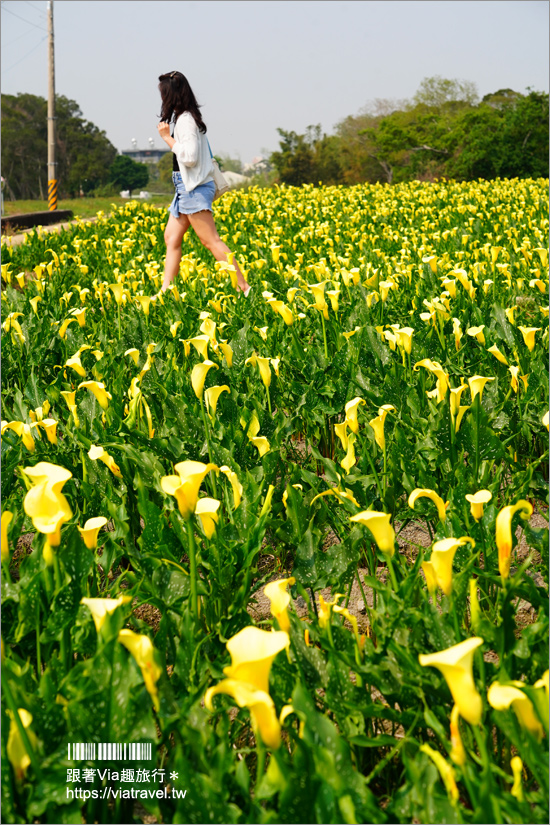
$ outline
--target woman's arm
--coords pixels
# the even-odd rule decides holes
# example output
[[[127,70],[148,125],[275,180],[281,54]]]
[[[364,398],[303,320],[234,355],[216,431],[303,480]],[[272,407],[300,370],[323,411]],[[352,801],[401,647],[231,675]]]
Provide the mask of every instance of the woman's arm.
[[[175,142],[174,138],[170,134],[170,127],[169,123],[163,122],[158,123],[158,131],[161,138],[166,142],[170,149],[172,149]]]

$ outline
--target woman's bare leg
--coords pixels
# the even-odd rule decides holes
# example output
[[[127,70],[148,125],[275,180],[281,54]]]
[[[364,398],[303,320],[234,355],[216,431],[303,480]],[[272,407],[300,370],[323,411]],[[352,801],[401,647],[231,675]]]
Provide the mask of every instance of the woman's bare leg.
[[[191,224],[187,215],[181,213],[177,219],[171,213],[165,230],[164,237],[166,245],[166,253],[164,274],[164,278],[161,291],[165,291],[178,273],[182,254],[181,244],[185,233]]]
[[[229,253],[231,254],[229,249],[219,236],[211,212],[207,210],[204,210],[187,216],[202,245],[211,252],[217,261],[227,262]],[[238,286],[245,293],[249,288],[249,284],[245,279],[234,257],[232,263],[236,270]]]

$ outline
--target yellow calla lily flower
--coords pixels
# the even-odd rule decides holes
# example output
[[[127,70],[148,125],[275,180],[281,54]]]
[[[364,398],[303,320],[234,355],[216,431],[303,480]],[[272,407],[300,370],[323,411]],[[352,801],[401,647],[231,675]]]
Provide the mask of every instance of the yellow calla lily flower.
[[[437,508],[440,521],[444,522],[446,518],[446,512],[449,502],[444,502],[440,496],[434,491],[430,489],[416,488],[410,495],[408,501],[408,506],[414,509],[415,502],[422,497],[426,497],[433,501]]]
[[[140,305],[142,310],[146,316],[149,316],[151,300],[152,300],[150,296],[136,295],[135,298]]]
[[[519,389],[519,382],[518,380],[520,369],[517,365],[509,365],[509,371],[511,375],[511,380],[510,382],[512,390],[517,394]]]
[[[535,344],[535,335],[537,331],[541,331],[541,328],[531,328],[520,326],[517,328],[521,331],[524,341],[530,352],[532,352],[534,348]]]
[[[200,487],[206,475],[212,470],[218,470],[217,465],[211,463],[205,464],[195,461],[185,461],[175,465],[176,476],[166,476],[161,478],[161,488],[167,493],[175,497],[182,517],[187,521],[192,515],[196,509]]]
[[[148,636],[135,633],[129,629],[124,629],[119,632],[118,639],[129,651],[134,658],[141,671],[145,686],[153,702],[153,704],[158,713],[160,709],[160,704],[156,684],[162,673],[162,670],[155,660],[155,651],[152,643]]]
[[[347,420],[343,422],[335,425],[334,426],[335,433],[340,440],[343,449],[346,450],[348,446],[348,442],[347,429],[348,425]]]
[[[350,517],[350,521],[362,524],[368,528],[381,552],[391,558],[394,554],[395,550],[395,534],[394,529],[390,523],[391,518],[390,514],[373,511],[365,511]]]
[[[326,281],[320,283],[307,286],[315,299],[315,308],[324,315],[325,320],[329,320],[328,307],[324,295]]]
[[[524,801],[524,798],[522,785],[523,763],[519,756],[513,756],[510,762],[513,775],[513,785],[510,791],[511,795],[515,797],[520,803]]]
[[[84,388],[89,390],[94,395],[101,407],[105,410],[108,408],[109,400],[112,400],[112,395],[105,389],[105,385],[103,383],[94,381],[86,381],[79,384],[78,389]]]
[[[544,415],[542,419],[542,422],[546,428],[550,431],[550,425],[549,421],[550,417],[550,411],[547,411]]]
[[[233,679],[225,679],[217,685],[207,690],[204,698],[206,709],[213,711],[212,701],[215,695],[222,693],[231,696],[240,708],[249,708],[253,730],[256,737],[260,737],[265,746],[271,750],[275,750],[279,748],[281,741],[280,723],[277,717],[273,701],[267,692],[256,689],[253,685]]]
[[[424,573],[428,590],[432,596],[437,590],[438,585],[435,570],[431,562],[429,561],[425,561],[420,564]]]
[[[69,367],[75,371],[79,376],[84,377],[86,376],[86,371],[83,366],[79,354],[75,354],[65,362],[65,366]]]
[[[450,595],[452,588],[452,567],[454,556],[459,546],[461,546],[469,542],[475,548],[475,541],[469,537],[463,537],[459,538],[447,538],[434,543],[430,560],[437,583],[445,595]]]
[[[87,548],[91,550],[95,549],[97,545],[98,534],[101,528],[107,524],[108,520],[102,516],[89,519],[85,522],[84,527],[77,527],[82,537]]]
[[[37,308],[38,302],[42,300],[41,296],[38,295],[29,300],[29,304],[30,303],[35,314],[36,315],[38,315]]]
[[[498,551],[498,555],[499,571],[502,578],[508,578],[510,569],[512,545],[513,542],[511,525],[514,514],[519,511],[522,520],[526,520],[533,514],[533,507],[528,501],[520,500],[514,505],[504,507],[497,515],[495,528],[496,530],[496,540]]]
[[[437,380],[436,389],[437,400],[439,404],[445,398],[447,391],[450,387],[448,374],[443,369],[439,362],[435,362],[430,359],[423,359],[415,364],[413,369],[416,371],[422,366],[436,376]]]
[[[412,348],[412,337],[415,331],[413,328],[406,327],[404,328],[400,328],[395,331],[395,336],[397,340],[397,345],[402,349],[408,354],[411,354]]]
[[[88,451],[88,455],[91,460],[101,460],[117,478],[122,478],[122,474],[118,466],[112,457],[102,446],[92,445]]]
[[[290,645],[289,635],[283,631],[265,631],[255,627],[249,626],[244,628],[228,640],[226,647],[231,656],[231,665],[224,668],[224,672],[229,678],[248,683],[257,689],[268,693],[269,675],[272,663],[278,653]]]
[[[56,445],[58,442],[56,431],[57,426],[58,422],[54,419],[45,418],[47,419],[40,420],[31,426],[36,427],[41,427],[46,433],[47,438],[49,443]]]
[[[260,436],[254,436],[256,437],[250,438],[250,440],[258,450],[260,458],[267,453],[271,448],[268,439],[264,437]]]
[[[292,586],[296,581],[293,576],[288,578],[268,583],[264,589],[264,593],[270,601],[272,615],[277,619],[281,631],[288,631],[290,628],[290,622],[288,616],[287,609],[290,602],[290,596],[287,590],[287,586]]]
[[[6,510],[1,514],[1,563],[9,563],[10,557],[8,535],[8,528],[13,518],[13,512]]]
[[[508,362],[506,358],[496,345],[492,345],[487,351],[493,355],[499,362],[507,366]]]
[[[219,519],[217,511],[220,505],[220,502],[212,498],[205,497],[205,498],[198,499],[195,509],[195,513],[199,518],[206,536],[209,540],[215,532],[215,527]]]
[[[226,361],[228,367],[231,368],[233,361],[233,351],[230,345],[225,340],[220,340],[219,347],[222,351]]]
[[[204,359],[208,359],[208,346],[210,342],[209,336],[205,334],[197,336],[191,339],[188,339],[187,343],[193,345],[199,355]]]
[[[355,397],[355,398],[347,402],[345,406],[345,422],[351,431],[356,434],[359,432],[359,428],[358,417],[357,419],[359,405],[365,405],[366,403],[361,397]]]
[[[136,348],[132,348],[127,350],[124,354],[125,356],[129,355],[132,359],[134,362],[135,366],[138,366],[139,356],[139,352]]]
[[[319,626],[323,629],[330,623],[332,608],[336,606],[339,600],[344,597],[344,594],[336,593],[331,601],[326,602],[322,594],[319,594]]]
[[[217,369],[219,367],[211,361],[206,360],[202,363],[194,366],[191,375],[191,381],[193,389],[197,398],[202,399],[204,384],[208,371],[213,367]]]
[[[541,723],[536,716],[532,703],[528,696],[519,688],[523,686],[523,682],[513,681],[509,684],[503,685],[496,681],[490,687],[487,694],[487,700],[494,709],[499,711],[506,710],[511,706],[515,713],[521,725],[540,741],[544,734],[544,729]]]
[[[207,389],[204,393],[205,402],[212,418],[215,416],[217,407],[218,400],[222,392],[226,392],[230,393],[230,389],[228,385],[223,385],[219,386],[214,386]]]
[[[292,312],[286,304],[282,301],[272,298],[267,301],[275,313],[280,315],[287,326],[292,325],[294,321],[294,317]]]
[[[238,508],[242,499],[243,488],[235,472],[234,473],[229,466],[225,465],[220,467],[220,471],[224,473],[230,482],[232,487],[234,504],[234,509]]]
[[[122,284],[118,283],[108,285],[112,292],[114,296],[116,302],[119,307],[122,303],[123,299],[123,294],[124,288]]]
[[[487,383],[495,380],[495,377],[488,378],[481,376],[477,375],[473,377],[468,379],[472,402],[479,393],[481,399],[484,388]]]
[[[485,345],[485,338],[483,332],[485,325],[483,325],[476,327],[472,327],[466,330],[467,334],[472,337],[475,337],[477,341],[483,345]]]
[[[460,734],[459,725],[459,721],[460,715],[458,705],[455,704],[451,713],[450,722],[450,730],[451,748],[450,757],[453,762],[462,767],[466,761],[466,754]]]
[[[31,763],[30,757],[27,752],[11,710],[8,708],[7,713],[10,718],[10,725],[6,750],[8,758],[18,781],[22,780],[26,773]],[[18,708],[18,712],[20,720],[26,732],[32,747],[35,748],[37,743],[37,737],[30,728],[33,720],[32,714],[23,708]]]
[[[270,359],[266,357],[261,357],[254,354],[250,358],[246,359],[245,364],[257,365],[259,369],[261,379],[267,390],[271,383],[271,378]]]
[[[485,641],[480,637],[473,637],[445,650],[431,654],[419,654],[419,662],[421,666],[432,666],[440,670],[445,679],[462,717],[471,724],[477,725],[481,722],[482,708],[482,700],[475,686],[473,675],[473,653]]]
[[[459,431],[462,420],[464,415],[470,408],[470,406],[459,406],[457,416],[455,422],[455,434]]]
[[[468,494],[465,497],[470,504],[471,513],[476,522],[482,519],[484,506],[492,499],[492,495],[490,491],[486,490],[482,490],[472,495]]]
[[[277,718],[273,702],[269,694],[269,673],[273,660],[278,653],[290,645],[289,635],[284,631],[267,632],[254,627],[246,627],[227,641],[227,648],[231,656],[232,664],[223,670],[229,677],[205,692],[205,705],[209,710],[213,710],[212,699],[216,694],[223,693],[231,696],[240,707],[246,707],[250,710],[252,726],[256,736],[260,738],[267,747],[275,751],[280,745],[280,724]]]
[[[353,504],[359,508],[360,506],[350,490],[346,488],[342,490],[338,488],[334,488],[332,489],[326,490],[316,495],[310,502],[310,506],[317,500],[322,497],[330,495],[333,495],[341,501],[344,500],[350,500]],[[301,485],[292,485],[295,487],[299,486],[301,490],[302,489]]]
[[[347,475],[356,462],[354,444],[356,436],[352,431],[347,438],[347,451],[346,455],[342,461],[340,462],[340,466],[344,469]]]
[[[11,422],[2,422],[1,429],[1,433],[3,434],[5,430],[10,429],[14,431],[22,440],[24,447],[31,452],[35,452],[35,442],[32,435],[31,428],[28,424],[20,421],[13,421]]]
[[[428,755],[435,765],[439,773],[447,791],[454,803],[458,801],[459,797],[459,793],[453,768],[447,762],[441,754],[426,744],[422,744],[420,750]]]
[[[73,516],[68,501],[61,491],[63,486],[73,475],[69,470],[47,462],[40,462],[33,467],[24,468],[24,473],[31,481],[33,485],[26,495],[24,501],[24,511],[31,519],[36,530],[46,535],[47,543],[52,547],[59,546],[61,539],[61,526]]]
[[[85,322],[86,308],[75,308],[70,310],[69,314],[73,316],[77,321],[80,327],[82,328],[85,326]]]
[[[82,598],[80,603],[84,605],[90,610],[96,629],[97,633],[99,633],[105,621],[106,616],[114,613],[116,609],[122,605],[132,601],[131,597],[122,595],[117,598]]]
[[[385,439],[384,426],[385,418],[390,410],[396,411],[392,405],[385,405],[379,409],[379,415],[375,418],[368,422],[369,426],[374,430],[376,443],[383,451],[385,447]]]
[[[467,387],[467,384],[463,384],[458,388],[450,389],[450,411],[453,418],[456,416],[460,407],[460,399],[463,392]]]

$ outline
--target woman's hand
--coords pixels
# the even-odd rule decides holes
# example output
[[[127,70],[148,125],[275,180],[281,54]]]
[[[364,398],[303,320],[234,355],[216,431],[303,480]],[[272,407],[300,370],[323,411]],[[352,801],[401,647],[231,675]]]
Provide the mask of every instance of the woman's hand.
[[[160,136],[169,146],[171,141],[170,131],[170,127],[169,123],[165,122],[160,122],[157,127]]]

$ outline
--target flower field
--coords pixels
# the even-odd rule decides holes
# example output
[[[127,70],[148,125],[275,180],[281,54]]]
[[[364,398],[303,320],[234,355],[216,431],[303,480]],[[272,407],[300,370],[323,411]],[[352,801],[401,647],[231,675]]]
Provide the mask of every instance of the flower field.
[[[157,822],[501,823],[548,822],[548,180],[513,180],[484,182],[252,189],[229,193],[215,204],[215,223],[253,288],[247,299],[238,291],[233,264],[217,264],[189,231],[178,280],[161,296],[166,211],[133,202],[61,234],[33,231],[19,247],[2,244],[2,801],[4,822]]]

